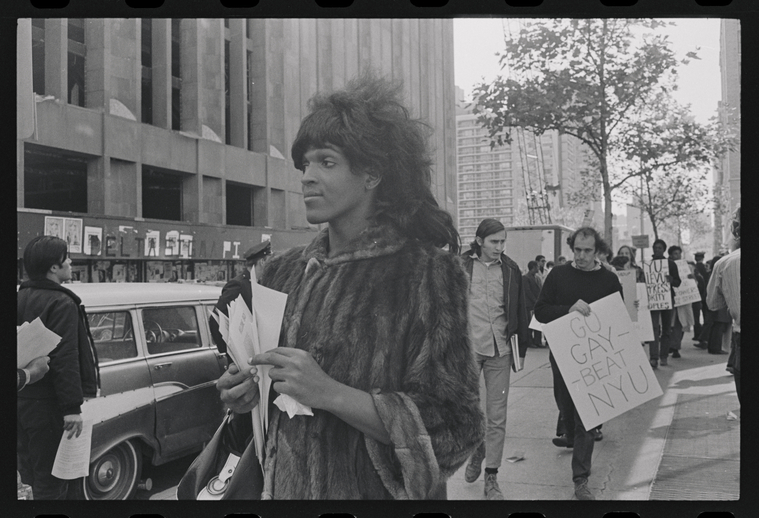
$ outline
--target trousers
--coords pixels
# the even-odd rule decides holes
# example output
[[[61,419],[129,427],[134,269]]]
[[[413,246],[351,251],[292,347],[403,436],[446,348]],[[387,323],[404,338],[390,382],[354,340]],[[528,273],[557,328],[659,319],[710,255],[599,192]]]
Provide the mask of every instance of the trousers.
[[[671,338],[672,319],[674,311],[670,310],[660,310],[650,311],[651,315],[653,327],[654,341],[650,343],[650,360],[657,360],[668,357]]]
[[[486,468],[498,469],[501,465],[504,445],[507,419],[507,407],[512,359],[511,354],[499,355],[491,357],[476,354],[476,360],[480,370],[483,374],[485,382],[485,411],[486,415],[485,454]]]
[[[560,414],[564,424],[568,440],[574,443],[572,458],[572,475],[573,481],[587,480],[591,472],[591,463],[595,439],[592,430],[585,430],[580,417],[572,400],[571,395],[565,383],[553,356],[550,352],[549,359],[553,375],[554,387],[559,387]]]
[[[59,443],[63,434],[63,417],[54,399],[35,399],[17,398],[17,467],[23,482],[31,485],[34,500],[55,500],[66,499],[69,481],[60,479],[52,475],[52,470]]]

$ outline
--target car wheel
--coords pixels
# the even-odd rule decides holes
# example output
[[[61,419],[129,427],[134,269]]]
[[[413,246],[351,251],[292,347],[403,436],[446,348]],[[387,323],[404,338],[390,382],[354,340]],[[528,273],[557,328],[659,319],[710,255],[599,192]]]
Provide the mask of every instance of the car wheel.
[[[76,481],[81,491],[77,491],[84,500],[124,500],[130,498],[135,491],[140,479],[142,464],[142,457],[139,446],[135,442],[128,440],[115,446],[90,465],[89,476]]]

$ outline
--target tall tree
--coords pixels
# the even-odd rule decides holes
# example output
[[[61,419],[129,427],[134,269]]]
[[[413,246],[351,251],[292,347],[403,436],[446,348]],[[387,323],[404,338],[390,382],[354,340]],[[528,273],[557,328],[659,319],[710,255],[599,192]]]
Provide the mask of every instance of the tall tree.
[[[632,109],[646,102],[659,90],[661,84],[674,84],[677,61],[665,35],[650,32],[668,23],[651,19],[553,19],[525,24],[517,34],[505,36],[505,50],[500,56],[500,64],[506,75],[475,87],[475,112],[480,123],[487,128],[493,145],[511,141],[510,133],[515,126],[527,129],[538,135],[550,130],[573,135],[585,143],[597,159],[604,200],[604,234],[610,241],[612,233],[612,185],[609,174],[608,159],[610,151],[619,147],[619,136]]]
[[[615,159],[611,168],[611,187],[631,197],[648,214],[656,238],[660,225],[670,220],[679,220],[702,213],[714,202],[709,193],[707,176],[712,165],[717,163],[719,158],[736,145],[736,136],[733,130],[722,125],[715,116],[708,124],[701,124],[695,121],[687,107],[680,106],[668,92],[660,92],[647,103],[632,110],[624,132],[619,139],[620,147],[611,154]]]

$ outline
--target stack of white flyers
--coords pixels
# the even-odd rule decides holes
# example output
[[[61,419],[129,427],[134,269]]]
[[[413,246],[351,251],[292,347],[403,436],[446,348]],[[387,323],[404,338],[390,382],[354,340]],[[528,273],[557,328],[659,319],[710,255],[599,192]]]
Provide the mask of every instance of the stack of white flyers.
[[[241,295],[228,304],[228,317],[220,312],[213,312],[212,316],[219,324],[220,333],[227,344],[227,352],[233,361],[241,371],[249,368],[248,359],[254,355],[266,352],[277,347],[287,298],[286,294],[258,285],[253,269],[251,275],[252,301],[253,313],[249,310]],[[268,401],[271,382],[268,373],[270,365],[257,365],[260,402],[252,411],[255,448],[259,460],[263,465],[264,438],[268,423]],[[293,402],[303,409],[300,413],[311,413],[309,408],[293,401],[287,404],[292,407]],[[281,409],[281,399],[293,399],[284,395],[277,397]]]

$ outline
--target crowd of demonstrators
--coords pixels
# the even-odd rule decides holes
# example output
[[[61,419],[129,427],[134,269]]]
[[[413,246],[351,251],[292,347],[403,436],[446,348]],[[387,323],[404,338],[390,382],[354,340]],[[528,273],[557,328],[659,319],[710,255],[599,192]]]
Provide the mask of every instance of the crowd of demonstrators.
[[[446,479],[468,460],[483,440],[485,424],[479,400],[478,372],[468,332],[468,279],[458,253],[459,239],[450,215],[438,206],[431,191],[431,165],[426,139],[427,126],[412,118],[401,103],[400,89],[387,81],[366,76],[350,82],[344,90],[312,98],[291,150],[292,159],[300,170],[307,220],[312,224],[328,224],[309,245],[294,248],[268,258],[260,284],[288,294],[280,347],[252,358],[248,366],[231,366],[217,383],[223,401],[237,414],[249,412],[259,403],[256,365],[271,364],[272,396],[283,393],[312,408],[314,416],[288,415],[269,404],[269,425],[266,438],[263,499],[380,499],[403,498],[437,499],[446,497]]]
[[[516,334],[519,346],[519,355],[523,361],[530,339],[525,288],[519,266],[503,252],[507,234],[502,223],[494,219],[485,219],[479,225],[470,249],[463,255],[465,268],[470,279],[469,300],[469,326],[472,346],[478,367],[484,377],[485,385],[485,401],[487,425],[485,439],[477,448],[465,470],[465,481],[474,483],[480,476],[483,459],[485,460],[485,475],[484,494],[487,500],[503,500],[504,498],[497,481],[497,473],[502,461],[506,431],[508,398],[511,372],[514,362],[510,340]]]
[[[622,293],[622,288],[616,274],[601,265],[597,258],[599,247],[603,242],[597,231],[590,227],[583,227],[572,233],[568,241],[575,257],[571,263],[555,267],[542,288],[535,309],[536,319],[543,324],[557,319],[573,311],[577,311],[587,317],[591,311],[589,304],[616,292]],[[548,353],[554,380],[554,390],[558,392],[558,399],[560,414],[566,433],[564,437],[565,446],[573,448],[572,461],[572,477],[575,489],[575,496],[580,500],[594,500],[593,496],[587,485],[591,470],[591,461],[596,434],[593,429],[586,430],[576,409],[567,386],[551,353]]]
[[[38,236],[30,241],[24,251],[23,260],[29,279],[20,284],[17,296],[17,325],[39,318],[44,326],[60,336],[61,340],[49,354],[49,366],[44,358],[35,360],[29,366],[29,377],[23,385],[21,375],[26,378],[26,373],[17,373],[17,464],[22,482],[31,486],[36,500],[55,500],[68,498],[68,481],[53,476],[52,470],[59,443],[64,435],[69,439],[80,436],[83,427],[81,408],[85,398],[97,396],[100,384],[97,357],[81,299],[61,284],[71,279],[71,261],[66,240],[51,236]]]
[[[741,255],[740,244],[741,225],[740,208],[739,205],[734,212],[730,224],[730,230],[732,235],[731,252],[714,263],[707,289],[707,303],[710,308],[718,310],[726,309],[731,319],[732,329],[730,358],[728,362],[734,376],[737,395],[740,403],[741,397],[741,391],[740,387],[741,379],[740,343],[741,334],[740,270]]]

